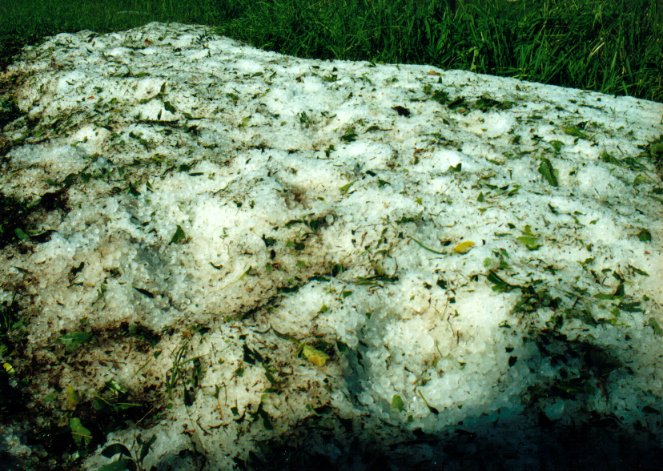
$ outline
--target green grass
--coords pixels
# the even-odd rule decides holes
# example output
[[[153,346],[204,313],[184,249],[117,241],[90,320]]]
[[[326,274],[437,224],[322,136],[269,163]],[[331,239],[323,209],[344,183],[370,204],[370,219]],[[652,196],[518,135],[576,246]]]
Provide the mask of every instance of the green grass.
[[[404,0],[396,2],[392,0],[103,0],[7,0],[0,3],[0,65],[6,64],[21,46],[57,32],[89,29],[101,32],[126,29],[152,21],[171,21],[215,25],[218,32],[256,46],[303,57],[356,60],[361,59],[390,63],[418,63],[512,77],[541,82],[663,101],[662,64],[663,11],[657,10],[657,0]]]

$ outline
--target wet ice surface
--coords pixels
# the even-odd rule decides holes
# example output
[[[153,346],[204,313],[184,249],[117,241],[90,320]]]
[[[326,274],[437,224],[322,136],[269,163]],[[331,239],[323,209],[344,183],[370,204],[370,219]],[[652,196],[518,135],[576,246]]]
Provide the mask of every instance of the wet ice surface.
[[[22,228],[34,237],[0,250],[0,299],[6,307],[15,302],[26,320],[27,341],[11,358],[17,372],[32,376],[30,405],[41,426],[61,425],[76,416],[95,433],[89,469],[112,461],[99,454],[106,444],[121,442],[138,455],[137,438],[157,437],[145,459],[146,466],[169,463],[181,467],[302,466],[314,459],[338,465],[368,466],[380,456],[394,467],[490,454],[522,467],[565,450],[540,436],[606,422],[629,438],[636,429],[644,441],[661,439],[663,259],[661,183],[647,149],[661,134],[662,104],[424,66],[305,60],[257,50],[213,34],[205,27],[154,23],[128,32],[61,34],[29,50],[2,77],[23,116],[6,125],[0,137],[9,144],[0,175],[3,196],[35,206]],[[93,427],[103,413],[90,406],[116,382],[124,399],[143,404],[147,415],[107,435]],[[82,333],[85,342],[67,352],[63,340]],[[29,426],[16,420],[14,430]]]

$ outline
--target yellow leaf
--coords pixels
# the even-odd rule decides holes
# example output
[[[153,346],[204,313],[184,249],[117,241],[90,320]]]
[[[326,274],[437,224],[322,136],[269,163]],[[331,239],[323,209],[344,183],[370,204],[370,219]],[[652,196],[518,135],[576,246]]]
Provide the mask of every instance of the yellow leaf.
[[[65,402],[62,409],[69,410],[75,410],[77,405],[79,401],[79,396],[77,392],[73,388],[71,385],[67,385],[64,396],[65,396]]]
[[[10,363],[4,362],[3,365],[3,367],[8,375],[10,375],[10,376],[15,374],[15,371],[13,367]]]
[[[472,241],[465,241],[458,243],[453,249],[454,252],[458,254],[465,254],[469,252],[476,244]]]
[[[304,345],[302,352],[303,356],[311,363],[317,366],[324,366],[329,358],[327,354],[308,345]]]

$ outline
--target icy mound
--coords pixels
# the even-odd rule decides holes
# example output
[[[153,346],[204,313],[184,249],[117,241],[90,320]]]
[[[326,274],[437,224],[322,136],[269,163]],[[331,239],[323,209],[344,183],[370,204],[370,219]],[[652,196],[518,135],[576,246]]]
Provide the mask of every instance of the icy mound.
[[[90,468],[112,461],[100,454],[108,444],[123,443],[136,460],[145,441],[144,465],[209,468],[306,466],[314,460],[339,466],[370,466],[381,456],[393,466],[454,461],[458,456],[510,460],[515,467],[570,453],[554,440],[559,431],[584,437],[575,460],[597,444],[589,436],[603,424],[645,450],[663,437],[660,402],[663,398],[663,304],[662,185],[650,155],[662,132],[662,104],[429,67],[304,60],[253,49],[196,26],[150,24],[139,29],[101,36],[93,33],[62,34],[26,51],[1,79],[18,111],[0,133],[4,244],[0,252],[0,296],[5,314],[22,322],[7,332],[2,360],[13,367],[9,390],[22,393],[29,412],[6,419],[5,446],[17,459],[67,461],[61,450],[30,437],[30,429],[71,431]],[[612,454],[628,460],[605,435],[599,435]],[[31,441],[33,452],[15,444]]]

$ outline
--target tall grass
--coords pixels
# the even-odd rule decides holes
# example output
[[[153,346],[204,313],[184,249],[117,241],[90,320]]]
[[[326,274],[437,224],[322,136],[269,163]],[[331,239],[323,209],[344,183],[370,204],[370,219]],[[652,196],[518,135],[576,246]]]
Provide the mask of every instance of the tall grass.
[[[7,60],[21,45],[57,32],[90,29],[102,32],[130,28],[151,21],[172,21],[213,25],[219,32],[259,47],[299,56],[329,59],[368,60],[391,63],[424,63],[446,68],[456,68],[541,82],[663,101],[662,70],[662,12],[657,10],[657,0],[266,0],[78,0],[0,1],[0,63]]]

